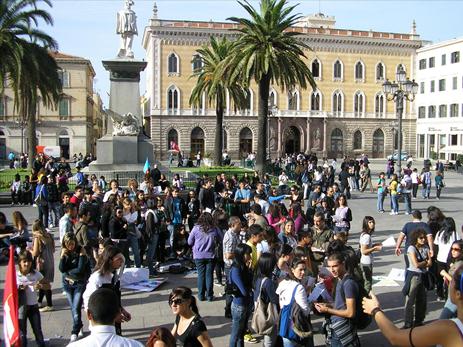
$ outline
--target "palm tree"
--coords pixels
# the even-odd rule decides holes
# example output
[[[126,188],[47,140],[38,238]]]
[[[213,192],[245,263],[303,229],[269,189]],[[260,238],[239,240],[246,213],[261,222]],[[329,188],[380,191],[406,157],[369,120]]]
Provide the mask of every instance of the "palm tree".
[[[53,38],[38,28],[38,24],[42,20],[45,24],[52,25],[53,21],[51,15],[37,6],[40,1],[51,7],[51,0],[0,0],[0,62],[0,78],[2,82],[8,76],[8,82],[14,92],[15,108],[27,123],[27,137],[29,141],[29,165],[31,165],[35,155],[36,141],[36,115],[37,105],[40,95],[42,103],[46,106],[54,106],[58,102],[61,90],[61,85],[58,73],[58,67],[54,58],[50,55],[48,50],[57,50],[57,43]]]
[[[214,156],[214,165],[220,166],[222,162],[223,136],[223,117],[226,104],[227,92],[231,99],[238,108],[245,104],[246,96],[246,91],[235,79],[223,80],[220,74],[222,69],[221,67],[226,58],[231,54],[232,43],[226,39],[218,40],[211,36],[210,43],[210,47],[206,45],[197,50],[197,52],[202,62],[201,67],[194,71],[193,77],[197,77],[197,82],[191,94],[189,102],[194,107],[202,107],[203,96],[205,96],[209,105],[215,104],[216,112],[216,126]],[[198,57],[193,58],[198,60]]]
[[[232,17],[228,19],[238,24],[240,36],[234,45],[233,54],[231,54],[226,65],[227,77],[233,80],[239,76],[247,85],[253,80],[258,84],[258,137],[256,163],[256,170],[263,175],[267,155],[266,155],[268,105],[270,85],[275,83],[289,91],[297,85],[304,89],[311,85],[314,90],[316,85],[310,70],[304,60],[305,56],[304,49],[311,49],[303,41],[296,37],[299,33],[287,30],[301,18],[301,14],[291,14],[296,6],[288,6],[287,0],[260,0],[260,11],[254,9],[247,0],[237,1],[250,14],[251,19]]]

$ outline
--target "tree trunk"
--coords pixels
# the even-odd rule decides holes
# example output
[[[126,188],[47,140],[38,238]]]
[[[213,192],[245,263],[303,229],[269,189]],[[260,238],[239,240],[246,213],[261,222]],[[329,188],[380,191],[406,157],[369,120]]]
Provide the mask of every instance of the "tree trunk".
[[[270,77],[268,73],[263,76],[258,85],[258,133],[257,146],[256,165],[256,169],[259,175],[259,176],[263,177],[265,168],[265,165],[267,161],[267,143],[268,131],[267,127],[268,113],[268,101],[269,97]]]
[[[223,138],[223,119],[224,109],[221,96],[219,92],[216,99],[216,127],[215,138],[214,147],[215,145],[214,152],[214,166],[222,166]]]
[[[23,110],[26,120],[27,118],[26,136],[28,143],[28,151],[27,149],[28,157],[28,169],[32,169],[36,154],[37,139],[36,134],[36,101],[25,101]]]

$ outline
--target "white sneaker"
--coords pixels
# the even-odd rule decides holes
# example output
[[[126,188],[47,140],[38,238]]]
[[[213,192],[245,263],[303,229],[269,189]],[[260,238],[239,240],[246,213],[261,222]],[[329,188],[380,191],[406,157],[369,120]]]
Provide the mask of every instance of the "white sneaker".
[[[83,328],[81,328],[78,334],[79,339],[80,338],[83,338],[84,336]]]
[[[76,334],[72,334],[70,338],[70,342],[74,342],[78,340],[78,335]]]

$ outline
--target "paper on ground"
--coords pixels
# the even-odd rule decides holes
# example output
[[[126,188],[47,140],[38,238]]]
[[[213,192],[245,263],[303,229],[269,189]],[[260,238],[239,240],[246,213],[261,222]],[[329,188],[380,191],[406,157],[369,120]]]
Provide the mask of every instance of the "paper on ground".
[[[404,282],[405,280],[405,271],[404,269],[392,268],[387,278],[396,281],[400,281]]]
[[[396,242],[393,236],[390,236],[390,237],[383,241],[382,244],[383,247],[394,247],[396,246]]]
[[[373,283],[372,287],[395,287],[399,286],[399,284],[393,280],[390,279],[386,276],[373,276],[373,280],[374,284]]]
[[[155,279],[151,279],[134,283],[128,284],[121,286],[123,289],[127,289],[136,291],[141,292],[150,292],[155,290],[162,284],[168,280],[164,278],[157,278]]]

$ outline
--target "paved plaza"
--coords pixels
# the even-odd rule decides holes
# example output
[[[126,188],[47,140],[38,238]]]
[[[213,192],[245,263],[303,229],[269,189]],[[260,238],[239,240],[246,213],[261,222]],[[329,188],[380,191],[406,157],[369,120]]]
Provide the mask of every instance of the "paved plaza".
[[[155,292],[149,293],[123,292],[122,302],[124,306],[132,315],[132,321],[123,325],[123,335],[145,342],[153,327],[162,326],[171,328],[175,319],[167,303],[169,293],[172,288],[179,285],[185,285],[193,288],[196,294],[196,278],[183,275],[168,275],[168,281]],[[376,193],[364,193],[354,192],[349,204],[353,214],[350,244],[356,249],[362,220],[365,215],[372,215],[376,220],[376,231],[374,235],[374,241],[379,243],[391,235],[395,236],[404,224],[412,219],[404,213],[402,204],[399,216],[391,216],[387,213],[382,214],[376,213]],[[61,288],[61,276],[58,269],[60,247],[57,247],[55,254],[56,269],[53,290],[53,303],[55,311],[47,313],[41,313],[44,336],[50,339],[50,346],[66,346],[69,340],[72,324],[70,310]],[[452,172],[445,172],[445,185],[441,200],[435,200],[435,191],[432,191],[433,200],[425,200],[418,198],[413,201],[413,208],[424,212],[429,205],[435,205],[442,209],[445,215],[455,218],[458,231],[463,223],[463,216],[461,212],[461,197],[463,189],[463,176]],[[228,346],[231,321],[223,317],[224,299],[218,299],[213,302],[199,302],[199,310],[206,324],[214,346]],[[401,293],[402,283],[396,287],[375,287],[374,290],[387,314],[400,327],[403,323],[404,298]],[[403,258],[394,256],[394,248],[388,248],[375,254],[374,275],[387,275],[392,267],[403,268]],[[377,329],[376,324],[372,324],[369,329],[360,333],[362,346],[390,346],[386,340]],[[429,292],[426,321],[436,319],[444,303],[436,301],[435,293]],[[37,210],[31,207],[20,208],[30,224],[37,216]],[[19,207],[0,206],[9,219],[12,212]],[[383,162],[372,165],[374,176],[385,167]],[[323,335],[315,334],[315,346],[324,346]],[[313,316],[314,327],[318,329],[321,325],[322,319]],[[5,270],[4,265],[0,275],[0,282],[4,284]],[[214,286],[215,295],[219,294],[224,288]],[[84,319],[84,329],[88,334],[88,322]],[[34,338],[28,326],[29,339]],[[389,206],[389,199],[385,200],[385,206]],[[57,240],[58,233],[55,228],[54,235]]]

